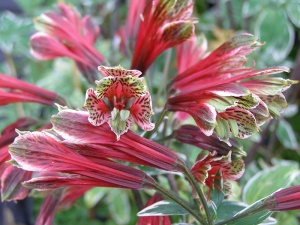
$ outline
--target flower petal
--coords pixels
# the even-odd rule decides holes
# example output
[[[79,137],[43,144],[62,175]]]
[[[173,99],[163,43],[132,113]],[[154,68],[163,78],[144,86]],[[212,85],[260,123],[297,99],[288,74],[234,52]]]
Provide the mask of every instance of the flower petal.
[[[132,116],[128,115],[130,116],[124,121],[121,120],[120,112],[118,112],[115,119],[114,120],[111,116],[110,119],[108,121],[109,126],[110,126],[112,131],[116,134],[117,138],[117,140],[120,140],[120,136],[128,131],[129,128],[131,128],[133,120]]]
[[[221,121],[225,123],[220,123],[220,126],[229,126],[231,131],[234,136],[241,138],[246,138],[259,131],[254,115],[252,114],[248,111],[242,109],[236,108],[232,108],[225,110],[227,111],[218,115],[219,116],[223,119],[225,119]],[[225,122],[229,122],[226,125]],[[225,127],[221,129],[227,129]],[[216,128],[216,132],[218,131]]]
[[[125,77],[110,76],[106,77],[98,81],[96,81],[97,86],[96,91],[95,91],[98,98],[102,98],[106,97],[110,99],[111,99],[115,96],[116,96],[118,100],[125,97],[126,99],[135,98],[140,96],[145,93],[144,89],[145,89],[142,78],[133,77],[129,75]]]
[[[240,179],[242,176],[245,170],[245,164],[243,160],[241,159],[237,160],[232,160],[231,163],[230,163],[226,165],[222,168],[222,174],[224,178],[224,179],[235,180]]]
[[[204,134],[208,136],[212,135],[214,129],[216,125],[216,118],[217,114],[215,108],[208,104],[204,103],[196,106],[195,111],[191,110],[191,114],[198,126]]]
[[[153,129],[154,129],[155,125],[150,121],[151,116],[154,114],[152,110],[152,105],[151,96],[149,92],[146,92],[146,94],[136,99],[130,109],[131,114],[134,119],[139,126],[144,130],[149,131]]]
[[[99,66],[98,69],[103,75],[104,76],[122,77],[130,76],[135,77],[139,77],[142,73],[141,71],[137,70],[127,70],[123,68],[123,67],[119,65],[120,66],[113,67]]]
[[[106,122],[109,119],[110,115],[109,110],[105,103],[102,99],[98,99],[93,89],[91,88],[89,89],[88,89],[86,93],[86,97],[85,101],[84,106],[89,112],[89,116],[88,121],[95,126],[99,126]]]
[[[274,95],[260,96],[261,100],[267,105],[270,113],[272,117],[276,118],[279,116],[280,116],[281,111],[287,107],[288,105],[286,101],[285,97],[282,93],[278,93],[280,94]]]

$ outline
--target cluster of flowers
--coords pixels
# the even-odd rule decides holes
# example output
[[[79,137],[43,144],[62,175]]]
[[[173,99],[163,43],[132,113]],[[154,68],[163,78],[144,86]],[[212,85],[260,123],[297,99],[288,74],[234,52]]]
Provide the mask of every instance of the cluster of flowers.
[[[129,52],[133,52],[130,70],[125,69],[120,66],[113,67],[101,66],[106,63],[106,58],[95,49],[94,44],[100,34],[99,27],[94,24],[89,16],[83,17],[73,8],[64,4],[59,4],[59,12],[48,12],[35,19],[36,30],[40,31],[30,38],[31,53],[39,60],[48,60],[60,57],[67,57],[74,60],[78,68],[90,83],[96,82],[96,88],[87,89],[85,102],[81,110],[74,110],[59,106],[59,113],[51,117],[51,123],[34,132],[20,131],[27,129],[37,121],[30,118],[21,118],[3,131],[0,138],[1,164],[0,163],[2,200],[16,200],[25,198],[30,188],[50,192],[43,205],[37,224],[52,224],[55,211],[59,205],[67,205],[73,202],[91,187],[99,186],[135,189],[160,189],[155,180],[141,170],[119,163],[124,162],[152,167],[168,171],[176,171],[191,175],[201,184],[211,189],[216,185],[216,180],[223,179],[224,192],[230,192],[230,186],[227,180],[238,180],[243,174],[245,166],[242,157],[246,155],[230,137],[246,138],[259,131],[259,127],[272,118],[277,117],[287,104],[282,92],[296,82],[291,80],[265,76],[290,71],[285,67],[273,67],[256,70],[246,66],[246,56],[261,45],[256,37],[250,34],[240,34],[233,37],[214,51],[208,54],[205,44],[197,45],[194,32],[193,5],[192,0],[174,1],[163,0],[155,1],[145,1],[131,0],[126,24],[118,33],[121,40],[120,51],[129,58]],[[172,150],[149,139],[140,136],[130,130],[134,120],[142,129],[153,133],[158,128],[150,121],[153,114],[151,95],[147,90],[142,78],[159,54],[171,47],[176,47],[177,75],[171,80],[164,110],[175,112],[175,119],[179,125],[190,115],[194,120],[196,125],[183,125],[173,132],[173,137],[182,143],[193,145],[202,149],[192,168],[187,168],[184,161]],[[33,102],[54,106],[55,104],[64,105],[63,99],[57,94],[0,73],[0,104],[4,105],[17,102]],[[285,195],[299,195],[299,190],[295,188],[290,192],[275,193],[267,202],[270,210],[284,210]],[[155,219],[141,218],[138,224],[143,224],[142,219],[156,225]],[[168,218],[162,218],[163,224],[172,224]],[[162,197],[157,195],[149,204]],[[96,68],[103,74],[100,80]],[[293,202],[292,209],[300,207]],[[9,160],[10,164],[3,164]]]

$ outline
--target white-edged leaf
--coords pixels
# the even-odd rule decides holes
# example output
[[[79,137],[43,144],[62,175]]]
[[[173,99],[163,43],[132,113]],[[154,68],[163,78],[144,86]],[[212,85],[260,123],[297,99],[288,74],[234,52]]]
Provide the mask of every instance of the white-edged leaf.
[[[254,30],[255,36],[259,37],[262,42],[266,42],[266,46],[261,47],[261,53],[264,57],[272,60],[275,62],[279,62],[285,59],[290,52],[293,46],[295,35],[294,29],[293,28],[285,13],[281,8],[276,8],[268,7],[261,11],[256,20]]]
[[[276,134],[280,142],[287,148],[295,150],[299,150],[297,151],[300,152],[299,149],[299,145],[298,145],[296,136],[294,131],[290,124],[286,121],[284,120],[280,120],[278,126],[277,131],[276,129]]]
[[[92,208],[102,199],[109,190],[108,188],[98,187],[96,187],[91,189],[84,194],[84,202],[87,207],[88,208]]]
[[[187,211],[180,206],[175,203],[171,201],[165,200],[163,200],[155,203],[145,208],[138,213],[137,216],[141,217],[142,216],[153,216],[172,215],[184,215],[189,214]]]
[[[288,15],[288,16],[294,25],[298,27],[299,29],[300,27],[300,2],[291,2],[286,4],[286,11]]]
[[[247,204],[251,204],[271,194],[281,188],[285,188],[292,184],[292,183],[297,176],[299,176],[299,170],[297,164],[290,164],[286,165],[279,165],[275,167],[271,168],[267,168],[259,172],[251,178],[249,180],[245,186],[244,189],[242,198]]]

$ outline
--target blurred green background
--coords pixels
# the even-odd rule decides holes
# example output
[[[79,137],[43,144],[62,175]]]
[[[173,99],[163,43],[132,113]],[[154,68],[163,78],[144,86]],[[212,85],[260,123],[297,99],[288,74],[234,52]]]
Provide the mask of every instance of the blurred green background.
[[[279,74],[294,80],[300,80],[300,0],[195,0],[194,17],[200,21],[195,25],[197,35],[205,35],[208,41],[208,47],[210,51],[216,48],[235,33],[247,32],[256,35],[266,45],[250,55],[249,63],[253,64],[252,60],[256,61],[256,68],[282,65],[292,69],[291,74]],[[75,65],[70,59],[58,59],[51,61],[38,61],[31,56],[29,50],[29,38],[35,31],[32,19],[47,11],[54,10],[58,1],[52,0],[33,0],[27,1],[21,0],[7,1],[0,1],[0,72],[10,75],[56,92],[65,97],[73,108],[81,107],[84,101],[84,94],[89,85],[80,74]],[[241,200],[249,204],[273,191],[290,184],[299,184],[300,140],[299,85],[295,85],[285,93],[289,106],[281,117],[264,125],[261,132],[246,140],[240,141],[248,155],[246,159],[247,168],[244,176],[240,181],[240,186],[235,187],[235,194],[229,198]],[[56,224],[125,224],[135,224],[137,211],[131,191],[114,189],[109,191],[103,188],[95,188],[68,210],[58,213],[55,219]],[[128,1],[123,0],[65,0],[65,2],[74,5],[82,15],[90,14],[101,29],[101,35],[96,44],[98,51],[105,56],[112,65],[121,65],[125,68],[129,67],[130,60],[119,53],[115,41],[115,33],[125,22],[128,9]],[[20,117],[26,115],[38,118],[46,123],[57,110],[50,107],[29,103],[8,105],[0,108],[0,130]],[[156,72],[151,75],[150,87],[158,106],[164,102],[164,96],[159,95],[159,86],[166,56],[164,52],[156,61],[151,70]],[[299,211],[293,211],[274,215],[280,224],[299,225]],[[190,146],[185,146],[175,142],[172,147],[180,150],[180,154],[190,157],[191,161],[197,156],[200,150]],[[42,200],[34,197],[34,214],[37,215]],[[182,190],[180,194],[184,197],[185,180],[177,178]],[[176,63],[170,63],[170,72],[176,75]],[[167,183],[164,176],[157,175],[167,187]],[[143,198],[148,198],[147,193],[142,193]],[[173,60],[175,51],[171,51]]]

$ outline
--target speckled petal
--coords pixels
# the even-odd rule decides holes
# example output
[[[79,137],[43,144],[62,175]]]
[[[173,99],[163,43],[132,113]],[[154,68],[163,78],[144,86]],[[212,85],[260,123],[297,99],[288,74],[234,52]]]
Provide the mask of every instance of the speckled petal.
[[[89,117],[88,119],[90,123],[96,126],[99,126],[106,122],[110,116],[109,110],[105,103],[102,99],[98,99],[93,89],[91,88],[89,89],[88,89],[86,93],[86,97],[85,101],[84,106],[89,112]]]
[[[112,67],[99,66],[98,69],[103,75],[104,76],[124,77],[129,76],[129,75],[134,77],[138,77],[142,74],[141,71],[137,70],[127,70],[123,68],[123,67],[119,65],[120,66]]]
[[[136,99],[131,108],[130,107],[130,111],[134,119],[139,126],[144,130],[149,131],[153,129],[154,129],[155,125],[150,121],[151,116],[154,114],[152,110],[152,107],[151,96],[148,91],[146,94]]]

